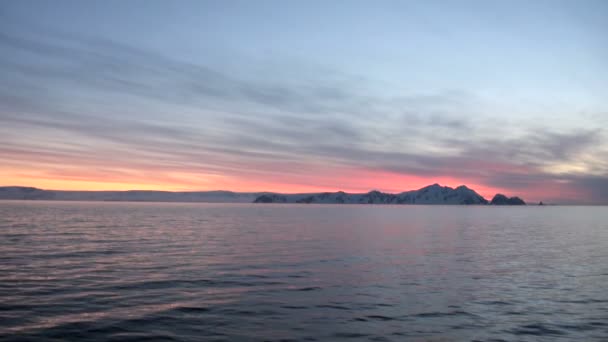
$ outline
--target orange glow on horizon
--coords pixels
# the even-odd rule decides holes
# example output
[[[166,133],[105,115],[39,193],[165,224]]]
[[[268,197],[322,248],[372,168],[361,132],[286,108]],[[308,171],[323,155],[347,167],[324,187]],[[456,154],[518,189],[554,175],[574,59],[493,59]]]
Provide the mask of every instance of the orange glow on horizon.
[[[9,172],[0,170],[0,177],[3,182],[2,186],[14,185],[21,186],[29,186],[51,190],[98,191],[149,190],[170,191],[196,191],[227,190],[239,192],[259,192],[264,191],[284,193],[326,192],[343,191],[353,193],[363,193],[373,190],[395,193],[418,189],[436,183],[445,186],[455,187],[465,185],[474,190],[484,197],[489,200],[498,192],[509,194],[509,191],[484,185],[473,181],[458,180],[451,177],[423,177],[373,170],[350,170],[332,173],[341,175],[340,177],[324,176],[315,176],[302,180],[294,176],[277,177],[272,181],[267,180],[247,179],[217,175],[204,175],[187,173],[177,174],[160,174],[153,177],[147,177],[127,174],[120,177],[108,178],[104,179],[93,173],[89,175],[72,172],[66,172],[65,177],[57,177],[40,172]]]
[[[553,182],[538,183],[526,188],[508,189],[489,185],[474,179],[459,179],[448,176],[438,176],[426,177],[373,169],[366,169],[337,166],[321,166],[298,172],[267,172],[254,167],[230,174],[211,173],[200,170],[186,170],[179,172],[173,172],[161,169],[110,168],[106,169],[72,165],[59,168],[53,165],[33,165],[26,168],[6,166],[0,169],[0,186],[28,186],[50,190],[97,191],[151,190],[168,191],[200,191],[223,190],[239,192],[254,192],[303,193],[343,191],[350,193],[364,193],[374,190],[390,193],[397,193],[418,189],[436,183],[454,188],[461,185],[467,185],[489,201],[497,192],[510,196],[519,196],[528,203],[549,202],[565,198],[572,200],[584,199],[586,194],[566,184],[557,184]]]

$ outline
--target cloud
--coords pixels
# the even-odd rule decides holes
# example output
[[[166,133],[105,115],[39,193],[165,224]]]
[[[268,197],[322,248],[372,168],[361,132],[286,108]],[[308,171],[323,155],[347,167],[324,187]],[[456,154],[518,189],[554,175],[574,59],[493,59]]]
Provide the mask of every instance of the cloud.
[[[256,105],[265,110],[272,110],[282,113],[291,112],[312,114],[369,112],[370,108],[364,108],[363,94],[356,94],[326,82],[302,80],[296,84],[277,84],[260,78],[255,82],[247,81],[207,67],[168,58],[159,54],[107,40],[55,34],[41,39],[31,35],[11,35],[0,33],[0,46],[7,54],[1,60],[0,66],[8,73],[14,74],[26,84],[53,84],[60,87],[75,88],[88,87],[100,92],[124,94],[173,103],[219,108],[239,109],[242,104]]]
[[[560,196],[560,189],[579,200],[608,203],[608,192],[604,192],[608,171],[605,164],[595,161],[607,156],[605,131],[597,127],[562,131],[546,128],[504,126],[499,130],[479,115],[481,104],[473,94],[453,90],[430,94],[401,94],[395,88],[386,94],[371,91],[373,85],[351,84],[348,79],[362,79],[336,72],[307,70],[305,76],[293,71],[290,78],[243,77],[222,69],[175,60],[162,54],[108,40],[55,33],[20,34],[0,33],[0,70],[9,77],[0,79],[0,155],[13,166],[23,165],[48,171],[49,176],[57,176],[64,164],[80,166],[81,170],[100,169],[115,177],[129,173],[159,174],[157,178],[174,173],[213,175],[261,181],[278,180],[284,183],[329,183],[328,178],[363,170],[436,178],[445,176],[538,197],[548,188],[554,200],[570,200]],[[575,165],[594,172],[550,171],[560,165]],[[513,134],[498,134],[505,129]]]

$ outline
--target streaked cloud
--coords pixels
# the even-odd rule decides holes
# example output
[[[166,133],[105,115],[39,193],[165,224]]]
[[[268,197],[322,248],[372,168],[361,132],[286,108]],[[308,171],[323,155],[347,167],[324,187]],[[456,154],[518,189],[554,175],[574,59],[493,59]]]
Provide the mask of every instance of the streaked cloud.
[[[462,89],[432,87],[415,89],[392,84],[371,72],[319,66],[283,56],[260,61],[243,53],[231,53],[231,57],[252,70],[272,70],[271,75],[232,69],[200,56],[196,62],[125,40],[52,30],[12,26],[0,32],[0,103],[0,152],[4,165],[0,167],[2,178],[28,185],[72,183],[79,187],[129,187],[173,189],[209,189],[294,191],[333,190],[364,191],[374,188],[389,191],[405,190],[436,181],[465,184],[483,189],[520,195],[527,199],[569,203],[608,203],[608,133],[604,129],[607,110],[587,103],[564,107],[569,113],[559,115],[581,120],[550,120],[540,104],[500,106],[509,101],[509,93],[499,100],[463,83]],[[513,108],[513,115],[504,113]]]

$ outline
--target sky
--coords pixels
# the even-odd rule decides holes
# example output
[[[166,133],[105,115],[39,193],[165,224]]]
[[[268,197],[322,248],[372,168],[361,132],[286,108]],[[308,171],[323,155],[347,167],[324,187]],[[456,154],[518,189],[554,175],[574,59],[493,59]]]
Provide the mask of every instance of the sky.
[[[17,185],[66,190],[214,190],[300,192],[335,191],[366,192],[373,189],[397,193],[435,183],[450,186],[465,184],[488,198],[498,192],[532,201],[575,204],[608,204],[608,2],[602,0],[472,1],[136,1],[89,1],[0,1],[0,185]]]

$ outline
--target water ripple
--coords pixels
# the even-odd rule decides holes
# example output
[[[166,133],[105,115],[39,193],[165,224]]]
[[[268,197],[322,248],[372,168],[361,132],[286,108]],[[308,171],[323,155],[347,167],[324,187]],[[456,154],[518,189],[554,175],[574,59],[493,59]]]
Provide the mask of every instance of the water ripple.
[[[608,211],[600,207],[492,208],[479,207],[285,206],[136,203],[9,202],[0,202],[0,341],[235,341],[317,341],[340,340],[367,341],[608,341],[608,293],[604,284],[608,284]]]

